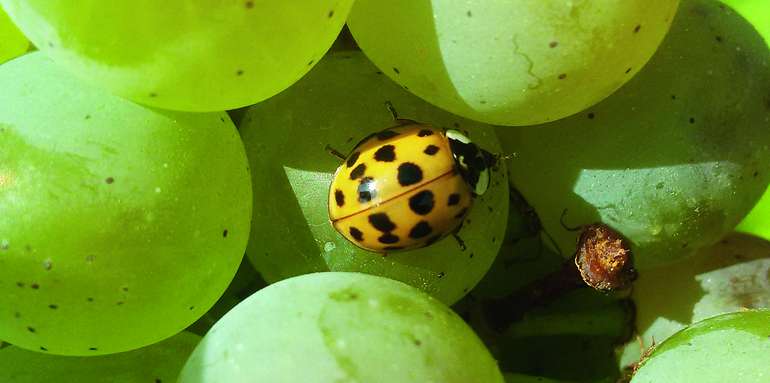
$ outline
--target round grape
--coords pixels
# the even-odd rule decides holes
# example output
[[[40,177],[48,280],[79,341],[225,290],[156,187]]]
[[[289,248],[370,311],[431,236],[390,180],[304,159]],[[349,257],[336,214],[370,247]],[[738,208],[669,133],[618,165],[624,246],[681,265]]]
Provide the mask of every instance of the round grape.
[[[712,246],[702,249],[693,257],[667,266],[643,272],[635,283],[632,297],[636,305],[636,318],[635,325],[640,337],[631,341],[624,347],[620,364],[629,365],[638,361],[641,355],[640,342],[645,347],[659,343],[687,325],[710,317],[747,308],[770,308],[770,242],[750,235],[734,233]]]
[[[557,0],[525,1],[471,1],[357,0],[351,12],[348,23],[357,42],[370,59],[386,74],[415,94],[444,109],[471,119],[502,125],[526,125],[552,121],[574,114],[604,99],[636,74],[654,53],[668,29],[679,0],[611,0],[568,2]]]
[[[719,383],[725,382],[762,383],[768,382],[768,368],[770,361],[770,310],[751,310],[743,312],[730,313],[704,320],[682,330],[654,348],[651,354],[643,361],[630,383],[677,382]]]
[[[259,291],[239,304],[216,324],[196,349],[181,372],[179,383],[202,383],[219,382],[240,383],[261,381],[318,383],[349,381],[374,383],[383,382],[487,382],[491,383],[504,381],[496,363],[483,344],[463,320],[449,308],[417,289],[393,280],[359,273],[315,273],[284,280]]]
[[[29,47],[29,42],[13,23],[0,5],[0,64],[21,55],[27,51]]]
[[[236,130],[225,113],[191,114],[162,111],[141,106],[89,86],[67,74],[41,53],[33,53],[0,66],[0,179],[0,339],[26,349],[66,355],[96,355],[125,351],[148,345],[175,334],[200,317],[218,299],[235,273],[247,242],[251,209],[251,194],[247,160]]]
[[[389,101],[400,116],[439,127],[466,130],[474,143],[494,153],[501,152],[492,127],[460,118],[434,107],[405,91],[382,74],[359,52],[337,52],[328,56],[307,76],[286,91],[248,109],[239,126],[251,164],[255,206],[251,235],[247,255],[268,282],[315,271],[357,271],[393,278],[424,290],[445,303],[452,304],[470,290],[484,275],[497,253],[504,234],[508,212],[507,177],[503,166],[494,167],[489,191],[476,199],[458,235],[465,244],[465,249],[451,236],[422,249],[383,255],[362,250],[346,240],[329,222],[328,195],[333,174],[342,161],[328,152],[325,145],[348,154],[358,141],[368,135],[396,124],[386,106]]]
[[[10,347],[0,351],[0,381],[18,383],[39,383],[62,382],[93,383],[169,383],[175,382],[185,362],[201,339],[198,335],[183,332],[171,338],[150,346],[129,352],[97,357],[63,357],[28,351],[17,347]]]
[[[57,62],[83,79],[103,87],[114,93],[144,104],[168,109],[199,112],[232,109],[256,103],[272,96],[286,88],[306,73],[323,55],[333,42],[345,21],[353,0],[254,1],[250,0],[226,1],[198,0],[189,1],[117,0],[107,2],[96,0],[81,0],[74,6],[69,0],[0,0],[10,15],[35,45],[53,57]]]
[[[770,129],[766,129],[770,108],[770,50],[750,24],[729,8],[714,0],[687,0],[681,2],[680,11],[668,36],[648,65],[632,80],[612,96],[578,115],[537,128],[499,128],[498,134],[507,152],[517,154],[509,163],[512,181],[536,210],[544,226],[568,257],[574,252],[578,233],[564,228],[600,222],[607,224],[630,240],[638,269],[642,270],[677,260],[717,241],[733,229],[757,201],[770,181]]]

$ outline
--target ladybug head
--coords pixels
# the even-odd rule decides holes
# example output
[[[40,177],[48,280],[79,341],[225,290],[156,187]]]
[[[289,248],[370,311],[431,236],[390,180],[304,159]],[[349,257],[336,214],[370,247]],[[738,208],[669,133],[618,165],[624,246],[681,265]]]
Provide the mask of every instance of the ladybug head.
[[[457,168],[464,179],[471,187],[475,195],[483,195],[488,188],[490,180],[490,167],[493,161],[493,155],[472,143],[468,137],[459,131],[450,129],[445,133],[450,145],[450,149]]]

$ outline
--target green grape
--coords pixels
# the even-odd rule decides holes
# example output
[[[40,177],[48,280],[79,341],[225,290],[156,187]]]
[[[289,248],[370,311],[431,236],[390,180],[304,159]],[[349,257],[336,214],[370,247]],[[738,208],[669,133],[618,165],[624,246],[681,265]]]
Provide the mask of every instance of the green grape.
[[[254,1],[250,0],[229,1],[209,0],[180,1],[134,0],[118,0],[107,2],[96,0],[81,0],[74,6],[70,0],[0,0],[10,15],[34,43],[75,74],[114,93],[144,104],[168,109],[200,112],[230,109],[253,104],[275,95],[302,77],[322,56],[331,45],[346,19],[353,0]]]
[[[29,43],[25,36],[22,34],[8,17],[0,5],[0,64],[23,54],[29,49]]]
[[[770,3],[765,0],[720,0],[730,6],[751,22],[768,43],[770,43]]]
[[[736,228],[736,231],[744,232],[762,237],[766,239],[770,240],[770,187],[769,187],[759,201],[744,219],[739,224]]]
[[[755,30],[735,12],[714,0],[687,0],[682,2],[670,33],[648,65],[632,80],[612,96],[578,115],[537,128],[499,128],[498,134],[506,152],[515,154],[509,165],[512,181],[536,210],[545,228],[569,256],[575,248],[578,233],[567,229],[559,222],[564,212],[564,223],[569,226],[603,222],[626,236],[632,245],[637,267],[641,270],[674,261],[716,241],[731,231],[756,202],[770,181],[770,129],[766,129],[770,107],[770,51]]]
[[[202,315],[220,296],[235,273],[248,239],[251,199],[247,160],[236,130],[225,113],[189,114],[148,109],[85,84],[67,74],[41,53],[32,53],[0,66],[0,242],[0,339],[27,349],[67,355],[96,355],[124,351],[148,345],[177,333]]]
[[[197,347],[180,374],[179,383],[239,382],[368,382],[441,382],[450,383],[480,382],[491,383],[503,381],[496,363],[477,336],[452,310],[419,290],[394,280],[358,273],[332,273],[302,275],[273,284],[244,300],[217,323]]]
[[[770,377],[770,351],[770,310],[752,310],[743,312],[729,313],[699,322],[682,330],[654,348],[653,352],[644,360],[632,379],[630,383],[663,382],[688,383],[718,383],[729,382],[752,383],[766,383]]]
[[[84,383],[171,383],[175,382],[185,362],[201,339],[198,335],[184,332],[156,344],[140,349],[128,352],[104,356],[88,357],[55,356],[24,350],[14,346],[0,351],[0,381],[12,383],[42,383],[61,382]]]
[[[644,348],[659,343],[689,324],[714,316],[747,308],[770,308],[770,242],[750,235],[735,233],[716,244],[700,251],[692,258],[670,265],[641,273],[634,286],[633,295],[637,310],[636,327],[640,337],[630,342],[624,348],[620,363],[625,366],[639,361]]]
[[[415,94],[444,109],[471,119],[502,125],[527,125],[557,120],[581,111],[605,98],[636,74],[650,58],[662,40],[676,11],[679,0],[624,0],[564,1],[560,0],[516,1],[357,0],[347,21],[359,46],[382,71]]]
[[[493,172],[489,191],[476,199],[459,236],[468,247],[464,251],[451,236],[423,249],[383,255],[362,250],[349,242],[329,224],[327,200],[333,174],[342,161],[326,152],[326,144],[346,154],[366,135],[396,125],[385,104],[389,100],[400,116],[440,127],[467,129],[473,142],[493,153],[499,153],[499,145],[492,127],[460,118],[434,107],[405,91],[382,74],[359,52],[337,52],[327,56],[311,73],[286,91],[248,109],[239,126],[249,159],[253,178],[254,202],[262,207],[255,210],[247,255],[266,281],[271,283],[289,277],[317,271],[355,271],[389,277],[422,289],[447,304],[452,304],[469,291],[485,274],[497,253],[504,234],[508,212],[507,179],[503,166]]]

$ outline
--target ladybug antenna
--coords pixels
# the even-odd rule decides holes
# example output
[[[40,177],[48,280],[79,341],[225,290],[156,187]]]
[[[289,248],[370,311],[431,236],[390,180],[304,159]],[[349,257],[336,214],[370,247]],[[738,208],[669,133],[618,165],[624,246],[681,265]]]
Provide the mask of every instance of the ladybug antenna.
[[[580,226],[570,227],[565,224],[564,219],[567,213],[568,209],[566,208],[565,208],[562,213],[560,217],[560,223],[563,228],[568,231],[579,231],[584,227]]]
[[[338,151],[330,146],[328,143],[325,147],[325,149],[329,154],[338,158],[341,160],[345,160],[347,158],[343,154]]]

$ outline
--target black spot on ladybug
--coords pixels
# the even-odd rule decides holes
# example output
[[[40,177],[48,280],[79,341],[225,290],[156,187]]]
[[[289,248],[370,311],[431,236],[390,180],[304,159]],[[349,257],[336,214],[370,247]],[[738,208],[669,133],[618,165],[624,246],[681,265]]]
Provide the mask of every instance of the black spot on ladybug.
[[[424,246],[426,247],[431,245],[441,239],[441,235],[436,235],[430,238],[426,241]]]
[[[455,219],[461,219],[464,217],[468,210],[467,207],[465,208],[463,208],[459,213],[454,216]]]
[[[439,149],[437,146],[433,145],[429,145],[425,148],[424,152],[425,154],[432,155],[436,154],[439,150]]]
[[[393,244],[399,242],[400,238],[397,236],[390,233],[386,233],[381,236],[378,239],[379,242],[385,244]]]
[[[341,190],[337,189],[335,191],[335,200],[338,207],[340,207],[344,206],[344,201],[345,197],[343,192]]]
[[[432,130],[428,129],[423,129],[418,132],[418,137],[424,137],[433,135],[434,133]]]
[[[361,163],[352,170],[350,174],[350,178],[351,180],[355,180],[362,177],[364,174],[366,170],[366,165],[363,163]]]
[[[418,239],[423,238],[427,236],[432,233],[432,229],[427,221],[420,221],[410,230],[409,237],[413,239]]]
[[[401,186],[407,186],[415,184],[420,182],[423,178],[423,174],[421,169],[417,164],[406,162],[398,166],[398,174],[397,178]]]
[[[356,151],[347,159],[346,164],[348,168],[351,168],[357,161],[360,155],[360,151]]]
[[[456,193],[454,193],[449,196],[447,205],[449,206],[453,206],[458,204],[459,203],[461,198],[460,194]]]
[[[378,139],[382,141],[385,140],[395,137],[399,135],[400,134],[396,132],[391,130],[384,130],[382,131],[375,134],[375,135]]]
[[[363,240],[363,234],[361,231],[354,227],[350,227],[349,232],[352,237],[357,241],[360,242]]]
[[[390,251],[401,250],[405,248],[401,246],[386,246],[382,248],[384,249],[382,250]]]
[[[370,177],[364,177],[361,181],[358,187],[358,201],[361,203],[366,203],[370,201],[376,197],[376,188],[374,180]]]
[[[377,150],[374,155],[375,161],[386,162],[390,162],[394,161],[396,157],[395,152],[395,146],[391,145],[384,145]]]
[[[371,225],[376,229],[382,232],[389,232],[395,230],[396,226],[389,218],[386,213],[377,213],[369,215],[368,219]]]
[[[411,210],[415,213],[419,215],[425,215],[429,214],[432,210],[435,203],[434,198],[434,194],[429,190],[424,190],[409,198],[409,205]]]

